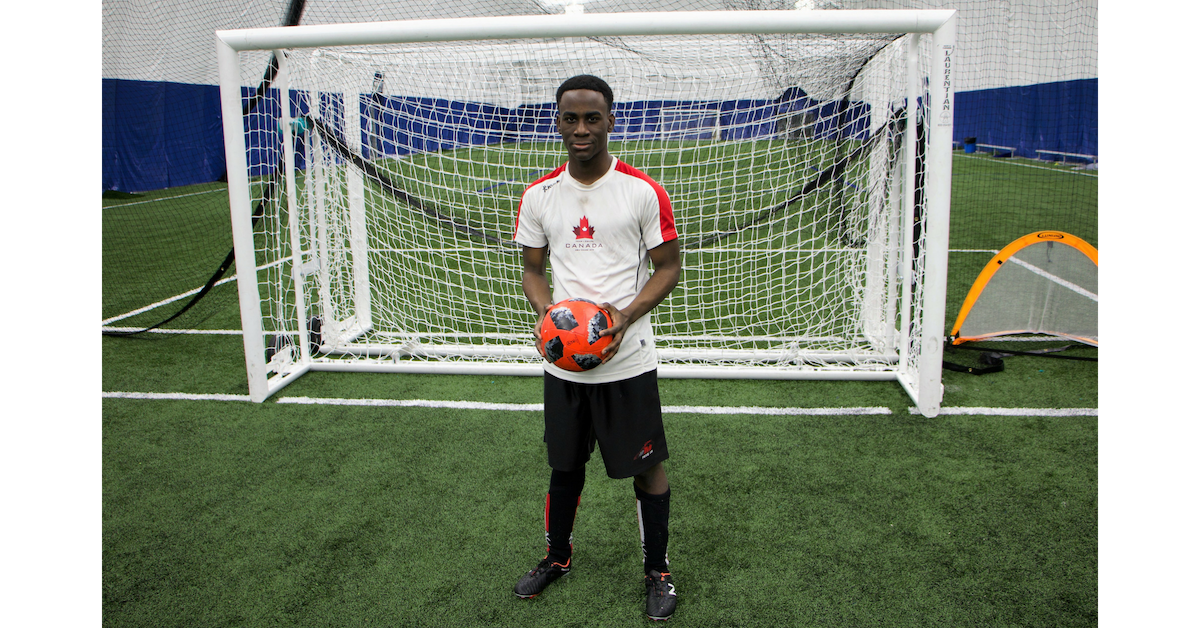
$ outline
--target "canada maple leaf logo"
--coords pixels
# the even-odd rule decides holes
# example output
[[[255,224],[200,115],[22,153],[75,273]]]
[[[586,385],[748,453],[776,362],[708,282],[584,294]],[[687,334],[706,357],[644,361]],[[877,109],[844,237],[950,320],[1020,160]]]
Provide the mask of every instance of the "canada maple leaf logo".
[[[579,226],[573,227],[573,231],[576,236],[576,239],[593,239],[595,232],[595,228],[591,227],[586,216],[583,216],[580,221]]]

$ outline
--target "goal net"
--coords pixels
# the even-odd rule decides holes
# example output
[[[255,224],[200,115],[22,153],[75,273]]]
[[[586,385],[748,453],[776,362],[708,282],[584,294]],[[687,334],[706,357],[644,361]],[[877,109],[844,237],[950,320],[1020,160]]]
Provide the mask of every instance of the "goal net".
[[[540,359],[530,341],[536,318],[521,291],[521,252],[512,239],[519,200],[526,186],[567,160],[554,124],[556,87],[570,75],[597,74],[614,87],[616,128],[610,135],[610,153],[657,179],[671,196],[685,269],[677,289],[652,313],[663,377],[897,379],[927,413],[935,413],[941,397],[940,380],[948,209],[953,11],[754,12],[580,15],[437,20],[217,32],[240,296],[251,394],[260,401],[310,369],[464,373],[541,374]],[[269,88],[257,87],[272,55],[279,70]]]

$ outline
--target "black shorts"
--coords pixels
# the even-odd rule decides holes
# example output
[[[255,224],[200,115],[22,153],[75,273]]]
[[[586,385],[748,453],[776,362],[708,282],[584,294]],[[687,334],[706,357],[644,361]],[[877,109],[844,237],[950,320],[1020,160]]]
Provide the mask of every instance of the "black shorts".
[[[560,379],[548,373],[544,374],[544,405],[545,425],[544,440],[547,445],[549,466],[560,471],[573,471],[585,466],[598,441],[608,476],[612,478],[628,478],[643,472],[669,457],[662,418],[656,371],[649,372],[618,382],[595,384],[580,384]]]

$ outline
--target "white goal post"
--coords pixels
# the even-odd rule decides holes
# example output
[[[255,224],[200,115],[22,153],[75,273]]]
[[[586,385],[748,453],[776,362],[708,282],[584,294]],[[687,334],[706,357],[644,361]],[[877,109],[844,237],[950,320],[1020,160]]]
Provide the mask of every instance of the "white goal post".
[[[573,74],[597,74],[613,85],[617,127],[609,137],[612,154],[657,179],[672,197],[685,267],[679,287],[654,312],[660,377],[896,380],[926,417],[940,410],[951,177],[955,12],[948,10],[801,11],[797,10],[586,14],[420,20],[216,31],[231,214],[247,374],[252,400],[263,401],[309,370],[535,375],[543,372],[530,340],[535,318],[520,289],[520,253],[511,240],[520,192],[566,158],[553,127],[555,88]]]

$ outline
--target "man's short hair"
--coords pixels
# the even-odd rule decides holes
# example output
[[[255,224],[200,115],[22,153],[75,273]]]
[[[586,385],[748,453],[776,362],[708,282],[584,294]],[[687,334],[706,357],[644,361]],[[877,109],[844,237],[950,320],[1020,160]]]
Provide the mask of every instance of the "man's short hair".
[[[598,92],[603,96],[610,112],[613,104],[613,94],[609,85],[601,78],[591,75],[577,75],[566,80],[559,87],[556,94],[556,104],[561,102],[561,98],[565,92],[573,90],[584,89],[590,90]]]

